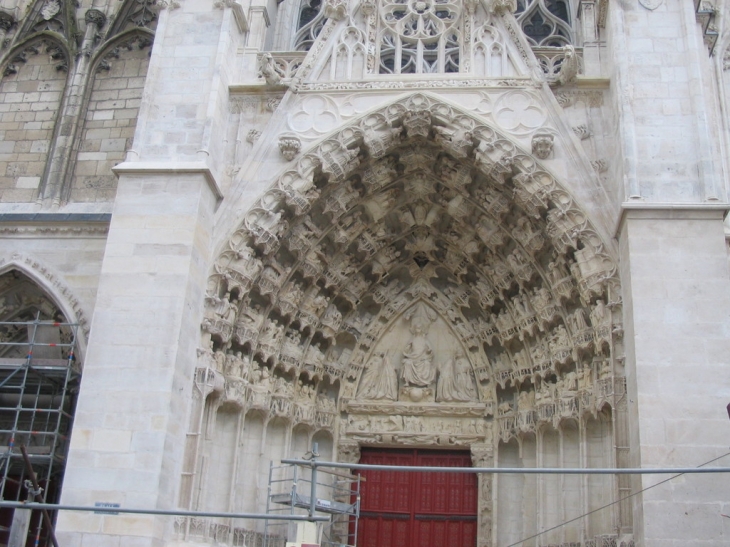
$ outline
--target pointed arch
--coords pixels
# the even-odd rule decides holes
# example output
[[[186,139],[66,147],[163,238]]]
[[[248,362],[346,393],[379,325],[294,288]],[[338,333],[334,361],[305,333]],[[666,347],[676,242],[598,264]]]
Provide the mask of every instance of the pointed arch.
[[[426,93],[415,93],[364,114],[311,146],[285,169],[242,216],[215,260],[208,284],[202,330],[201,366],[218,368],[232,387],[246,377],[251,383],[226,395],[276,418],[288,417],[292,431],[304,423],[331,432],[336,445],[471,447],[486,445],[496,454],[532,465],[555,460],[562,430],[602,404],[601,374],[612,381],[621,375],[615,325],[620,311],[620,285],[613,250],[572,195],[533,154],[483,121]],[[484,499],[479,528],[480,538],[491,538],[493,519]],[[239,375],[226,356],[244,355],[248,369]],[[569,430],[570,458],[578,454],[573,429]],[[521,493],[534,496],[535,481],[518,486]],[[613,431],[602,429],[600,442],[612,442]],[[508,526],[510,515],[502,515],[494,525]],[[286,409],[281,394],[289,392],[293,402]],[[534,502],[543,512],[549,495]],[[518,448],[524,440],[530,447],[524,455]],[[564,507],[577,506],[573,494]],[[480,490],[490,493],[491,479]],[[557,482],[546,490],[556,494]]]
[[[66,282],[61,274],[52,268],[33,257],[16,253],[8,259],[0,260],[0,277],[7,275],[15,271],[19,272],[37,287],[57,308],[68,323],[75,323],[79,325],[77,343],[77,355],[83,360],[89,333],[89,315],[80,301]],[[50,313],[48,319],[54,318]]]
[[[266,340],[283,335],[281,319],[291,320],[291,310],[303,302],[314,307],[314,316],[299,315],[295,322],[302,335],[329,348],[331,335],[312,336],[321,314],[335,306],[339,322],[365,292],[352,295],[352,287],[319,303],[301,296],[273,304],[277,293],[302,291],[294,286],[299,282],[315,290],[312,280],[323,275],[322,287],[328,292],[344,280],[331,268],[323,268],[321,257],[355,243],[361,253],[357,270],[369,278],[368,286],[389,273],[395,258],[410,244],[409,256],[418,263],[417,241],[403,243],[403,237],[390,232],[387,245],[349,217],[356,211],[376,222],[392,213],[391,203],[399,193],[417,194],[412,181],[429,181],[424,193],[443,192],[440,203],[429,204],[471,237],[470,241],[439,236],[440,260],[448,262],[453,277],[469,276],[475,287],[480,274],[466,266],[478,255],[495,265],[480,293],[472,287],[465,298],[485,304],[497,314],[483,336],[489,341],[529,336],[560,321],[567,327],[560,344],[572,344],[574,338],[589,346],[594,343],[584,334],[572,331],[582,329],[590,312],[571,307],[558,314],[554,302],[568,301],[577,293],[585,307],[609,286],[616,295],[615,264],[606,245],[573,200],[537,160],[491,128],[477,125],[471,118],[420,93],[364,117],[352,126],[321,142],[298,162],[297,170],[286,172],[251,210],[218,260],[210,283],[209,302],[220,302],[212,307],[203,327],[221,344],[236,340],[248,349],[253,345],[266,348],[261,356],[267,362],[282,348],[261,343],[261,336],[243,328],[239,333],[222,318],[222,308],[233,322],[245,295],[253,286],[262,299],[258,308],[277,309],[278,319],[266,332]],[[528,256],[549,247],[555,255],[572,256],[571,270],[544,257],[530,265]],[[300,220],[316,207],[333,222],[345,224],[321,228]],[[553,297],[535,295],[528,297],[523,290],[538,279]],[[512,206],[521,216],[507,231],[500,224]],[[288,264],[265,264],[260,257],[288,253]],[[308,249],[308,238],[331,243],[327,251]],[[425,153],[402,148],[407,141],[416,141],[432,151]],[[512,302],[495,308],[494,291],[505,293]],[[463,220],[473,215],[479,231],[464,227]],[[525,299],[538,299],[541,303],[539,316]],[[530,218],[544,224],[544,230],[539,234]],[[428,226],[405,233],[411,239]],[[399,178],[411,186],[393,186],[393,181]],[[352,264],[338,264],[346,270],[354,271]],[[602,273],[589,272],[588,262]],[[578,321],[580,328],[572,329],[570,321]]]
[[[146,28],[131,28],[120,32],[107,41],[95,54],[90,64],[89,83],[85,88],[80,111],[84,113],[81,130],[76,132],[71,156],[76,160],[68,162],[63,201],[112,201],[116,192],[117,178],[110,169],[124,159],[127,150],[131,148],[137,121],[137,113],[142,95],[149,64],[150,49],[154,40],[154,32]]]
[[[56,32],[45,30],[27,35],[23,40],[16,44],[11,46],[3,57],[0,66],[3,76],[14,73],[20,64],[27,62],[27,54],[35,55],[42,51],[49,54],[55,65],[58,70],[67,70],[71,56],[71,51],[67,42],[64,36]],[[29,48],[37,45],[44,48],[36,53],[32,52]]]
[[[61,42],[65,43],[70,50],[75,51],[73,40],[77,32],[76,21],[76,4],[70,0],[57,0],[53,2],[47,2],[43,0],[36,0],[29,10],[12,39],[16,42],[23,42],[41,33],[49,33],[58,37]]]

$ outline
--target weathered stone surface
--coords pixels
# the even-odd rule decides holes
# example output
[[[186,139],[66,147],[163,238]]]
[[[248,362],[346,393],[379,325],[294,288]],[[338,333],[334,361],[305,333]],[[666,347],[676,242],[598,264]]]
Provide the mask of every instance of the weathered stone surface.
[[[357,462],[361,446],[470,449],[474,465],[520,467],[693,467],[722,456],[728,392],[722,379],[730,337],[725,230],[730,54],[724,51],[724,7],[645,0],[623,5],[591,0],[570,5],[531,1],[397,2],[393,0],[243,3],[233,0],[95,2],[93,10],[58,2],[22,3],[0,14],[0,274],[9,279],[6,314],[34,282],[59,314],[82,325],[80,356],[85,365],[61,501],[76,504],[113,501],[128,507],[263,512],[269,461],[303,454],[317,441],[321,458]],[[478,546],[726,546],[724,476],[682,477],[620,503],[612,503],[660,481],[655,477],[484,475],[479,479]],[[57,529],[64,545],[175,546],[205,543],[246,546],[262,539],[262,522],[61,513]]]

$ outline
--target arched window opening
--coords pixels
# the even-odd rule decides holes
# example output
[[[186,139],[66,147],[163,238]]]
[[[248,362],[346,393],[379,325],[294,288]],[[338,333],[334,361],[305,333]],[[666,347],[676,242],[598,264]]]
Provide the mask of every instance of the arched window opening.
[[[515,15],[529,41],[534,46],[561,47],[573,43],[568,3],[564,0],[517,0],[517,9]]]
[[[384,28],[381,34],[379,73],[384,74],[459,73],[460,52],[458,27],[461,11],[459,4],[446,0],[435,2],[428,1],[405,3],[398,0],[384,0],[382,11],[382,23]]]
[[[25,501],[29,497],[24,482],[28,475],[20,447],[25,446],[42,490],[43,501],[54,504],[59,501],[82,366],[76,358],[76,351],[78,325],[69,322],[55,302],[27,276],[15,269],[0,276],[0,456],[0,497],[5,500]],[[40,547],[49,547],[48,532],[39,514],[33,514],[28,537],[40,536]],[[0,515],[0,543],[6,545],[13,516],[12,509],[2,509]]]
[[[322,0],[304,0],[301,4],[294,43],[294,49],[297,51],[308,51],[323,28],[326,21],[322,7]]]

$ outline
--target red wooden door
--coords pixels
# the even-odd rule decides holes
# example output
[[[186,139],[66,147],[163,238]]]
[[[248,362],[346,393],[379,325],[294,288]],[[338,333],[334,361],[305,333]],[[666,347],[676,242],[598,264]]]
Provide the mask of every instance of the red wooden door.
[[[427,472],[364,471],[365,482],[361,485],[361,515],[358,532],[358,547],[476,547],[477,506],[477,477],[472,474]],[[471,467],[471,460],[468,452],[459,452],[409,449],[405,450],[370,449],[362,448],[361,464]]]

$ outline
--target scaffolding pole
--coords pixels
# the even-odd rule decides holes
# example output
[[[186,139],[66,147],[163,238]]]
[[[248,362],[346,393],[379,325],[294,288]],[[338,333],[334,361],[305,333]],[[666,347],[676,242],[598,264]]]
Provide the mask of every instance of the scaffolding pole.
[[[418,472],[466,473],[479,474],[553,474],[576,475],[641,475],[664,474],[695,474],[730,473],[730,467],[719,467],[707,468],[703,467],[679,468],[537,468],[477,467],[452,467],[418,466],[377,465],[290,459],[282,459],[281,463],[311,467],[322,467],[363,470]]]
[[[254,513],[208,512],[201,511],[167,510],[136,508],[81,506],[50,503],[28,502],[0,501],[0,508],[40,509],[85,512],[90,512],[109,515],[124,514],[134,514],[168,516],[216,517],[236,519],[300,521],[324,522],[329,521],[329,516],[287,515],[277,515]]]

